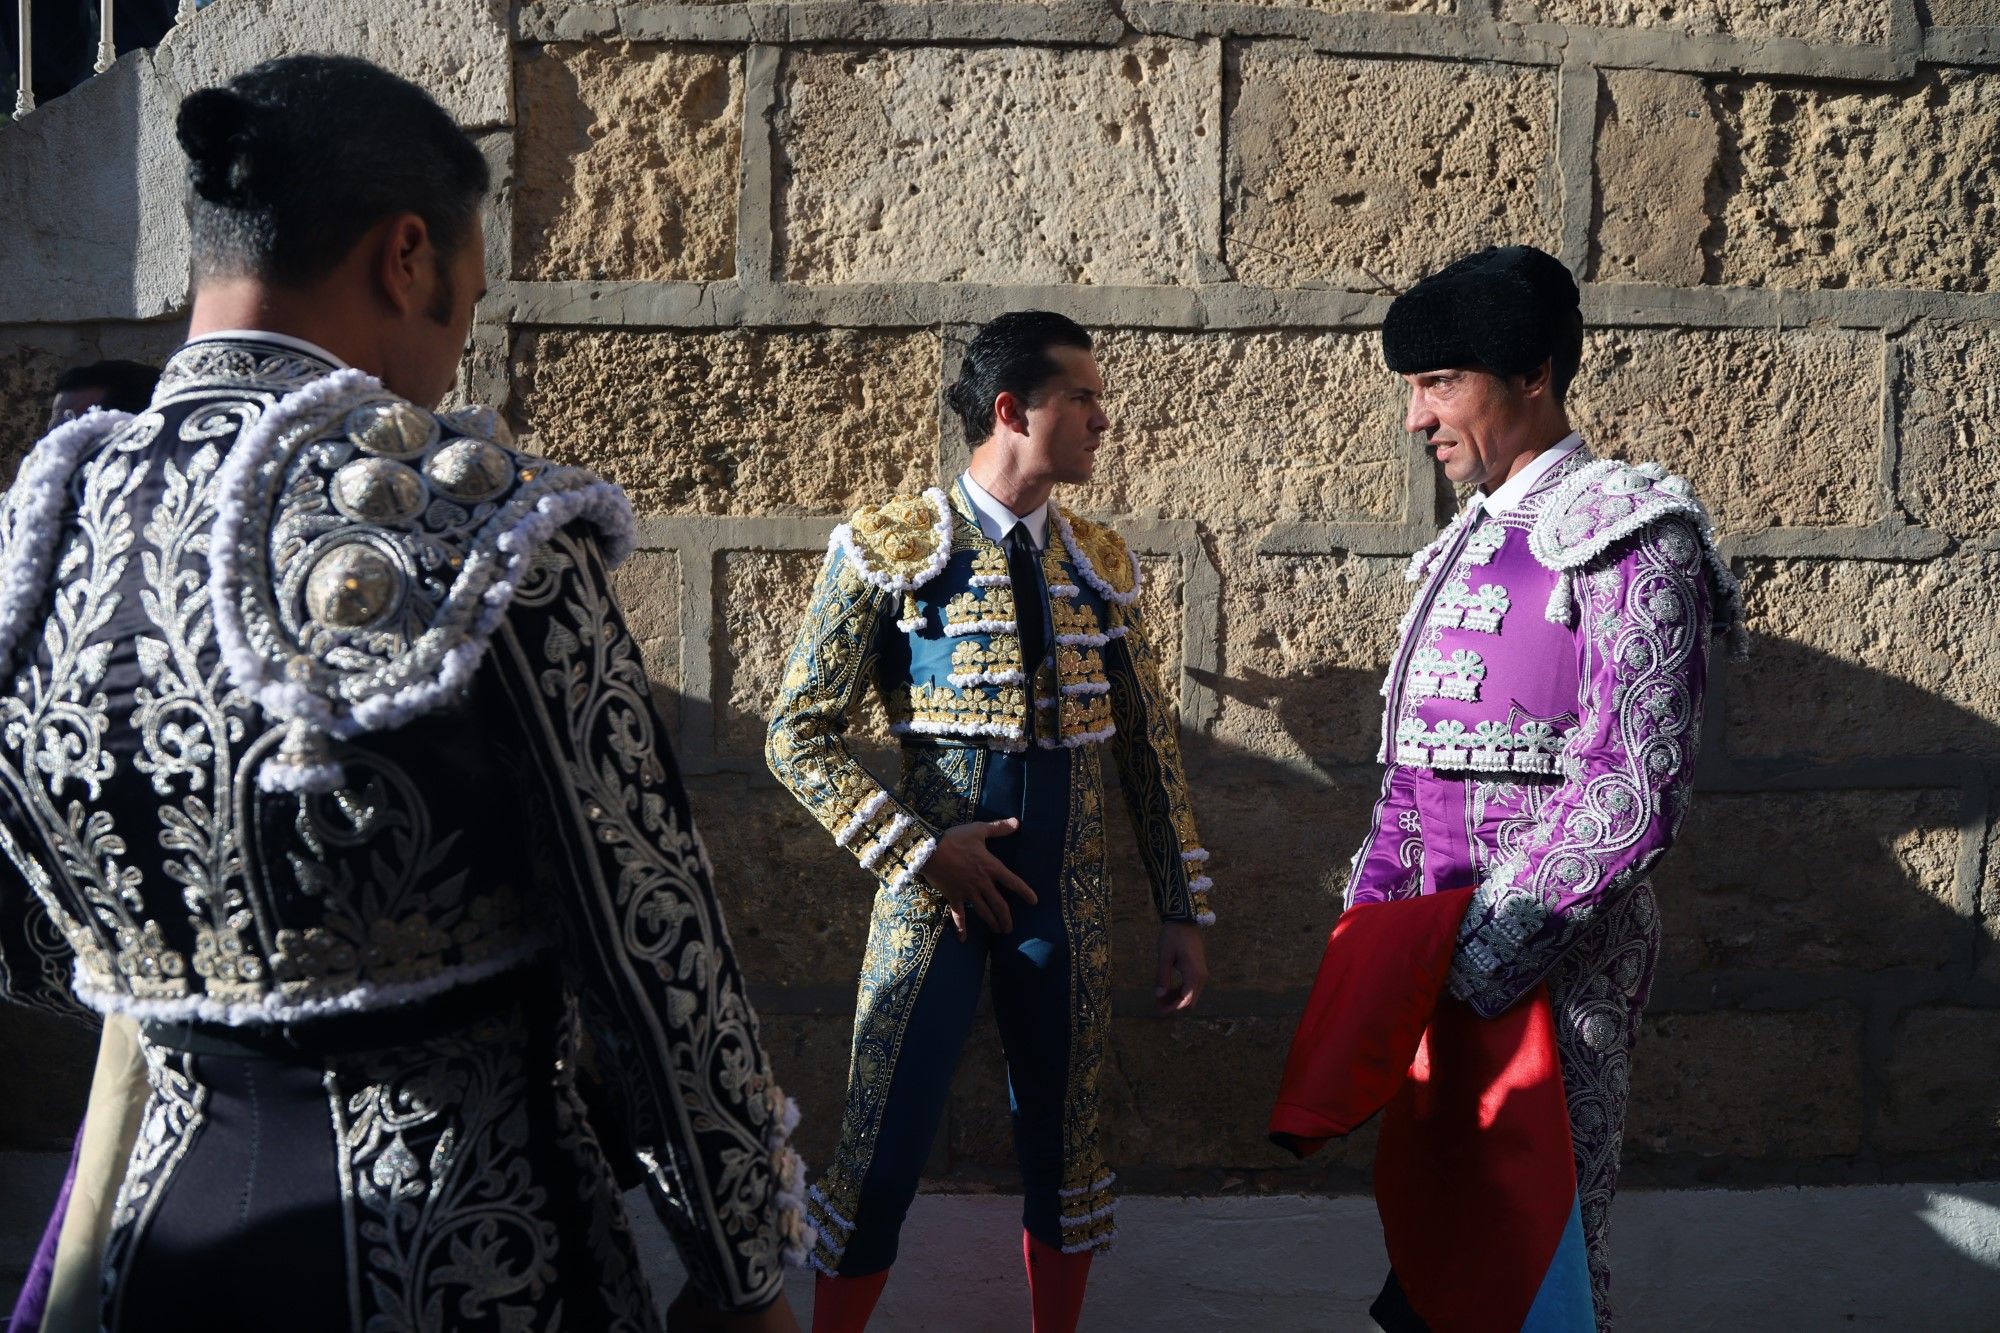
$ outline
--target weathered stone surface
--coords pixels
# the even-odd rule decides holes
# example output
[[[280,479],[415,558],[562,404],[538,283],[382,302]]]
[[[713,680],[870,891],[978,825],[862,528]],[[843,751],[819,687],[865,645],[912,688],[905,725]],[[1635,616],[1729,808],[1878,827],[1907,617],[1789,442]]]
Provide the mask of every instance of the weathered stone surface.
[[[141,51],[7,128],[0,142],[0,230],[7,238],[5,281],[0,281],[0,321],[18,322],[146,318],[183,306],[188,294],[189,243],[184,204],[186,158],[173,137],[174,112],[179,95],[155,54]]]
[[[538,434],[540,448],[552,457],[593,467],[625,487],[642,513],[841,513],[932,484],[937,450],[937,343],[933,335],[845,331],[668,333],[538,330],[520,334],[515,346],[517,424]]]
[[[1815,973],[1939,966],[1971,959],[1978,926],[1955,910],[1960,795],[1956,790],[1738,794],[1706,793],[1698,797],[1678,843],[1654,875],[1664,919],[1663,975],[1724,972]]]
[[[1198,259],[1216,249],[1213,202],[1217,188],[1214,56],[1198,42],[1146,39],[1110,50],[1021,47],[809,52],[787,60],[780,113],[779,244],[782,271],[804,281],[891,281],[1178,283],[1196,280]]]
[[[1371,333],[1270,333],[1178,334],[1116,330],[1098,343],[1113,429],[1100,453],[1089,502],[1111,512],[1198,519],[1207,526],[1353,518],[1394,518],[1400,514],[1405,473],[1400,382],[1381,367],[1379,338]]]
[[[1980,326],[1924,324],[1902,344],[1904,367],[1899,386],[1901,454],[1896,494],[1914,521],[1965,538],[1989,538],[2000,520],[2000,474],[1986,460],[1986,450],[2000,432],[2000,391],[1994,388],[1994,376],[2000,373],[2000,331]]]
[[[1350,556],[1264,556],[1232,551],[1224,567],[1224,672],[1216,687],[1224,700],[1217,740],[1241,752],[1308,771],[1314,764],[1372,761],[1380,739],[1381,698],[1377,692],[1395,645],[1396,628],[1412,594],[1400,559]]]
[[[1880,517],[1882,353],[1878,336],[1843,331],[1679,330],[1630,329],[1592,332],[1570,400],[1574,419],[1596,452],[1637,462],[1654,460],[1689,479],[1722,532],[1738,534],[1776,526],[1863,525]]]
[[[723,701],[716,724],[718,748],[725,754],[762,756],[768,716],[775,706],[787,658],[807,608],[815,580],[825,560],[824,552],[737,551],[723,555],[720,584],[722,599],[716,613],[721,650],[718,656],[717,697]],[[892,781],[897,771],[886,720],[874,690],[869,689],[850,735],[881,778]]]
[[[1893,0],[1839,0],[1835,3],[1798,4],[1787,0],[1501,0],[1500,17],[1514,23],[1548,22],[1619,29],[1655,29],[1692,34],[1719,34],[1749,39],[1786,38],[1823,43],[1869,43],[1888,39]]]
[[[1451,0],[1303,0],[1295,4],[1290,0],[1241,0],[1241,2],[1266,6],[1300,8],[1339,13],[1362,12],[1433,15],[1449,15],[1454,12]]]
[[[1708,225],[1704,195],[1718,147],[1718,131],[1704,82],[1692,76],[1652,71],[1608,71],[1601,78],[1597,117],[1595,182],[1597,221],[1592,237],[1592,270],[1595,280],[1698,284],[1705,270],[1701,242]]]
[[[0,1066],[24,1073],[9,1079],[10,1094],[0,1106],[0,1152],[69,1150],[87,1099],[97,1048],[97,1030],[89,1024],[68,1021],[10,1003],[0,1007]]]
[[[1854,1006],[1838,1002],[1809,1010],[1669,1014],[1649,1018],[1634,1055],[1626,1145],[1628,1160],[1698,1156],[1806,1159],[1854,1153],[1861,1145],[1862,1019]]]
[[[1291,772],[1224,753],[1216,746],[1197,744],[1188,747],[1191,787],[1198,825],[1212,856],[1206,868],[1216,884],[1212,899],[1218,925],[1203,935],[1207,960],[1216,984],[1232,992],[1290,993],[1310,983],[1339,910],[1353,852],[1363,839],[1377,791],[1373,785],[1305,779]],[[1145,878],[1126,862],[1114,862],[1114,974],[1120,986],[1151,988],[1159,929]],[[1107,822],[1123,826],[1123,809],[1111,809]],[[1130,837],[1120,828],[1111,845],[1118,850]]]
[[[1317,280],[1359,289],[1400,288],[1482,244],[1524,242],[1554,248],[1553,168],[1554,82],[1551,72],[1528,67],[1350,59],[1251,46],[1230,54],[1226,254],[1239,280],[1281,287]]]
[[[613,574],[612,581],[630,631],[639,646],[652,688],[654,702],[670,730],[678,728],[681,675],[681,574],[678,556],[672,551],[641,550],[633,553]]]
[[[1750,82],[1718,84],[1714,92],[1722,134],[1721,166],[1709,186],[1712,226],[1704,241],[1707,282],[1792,288],[1905,287],[1948,290],[1989,290],[2000,229],[2000,202],[1985,185],[1992,144],[2000,133],[2000,79],[1980,70],[1926,69],[1917,80],[1885,89]]]
[[[1881,1147],[1893,1152],[1919,1154],[1947,1153],[1991,1162],[2000,1155],[2000,1015],[1989,1009],[1930,1007],[1906,1011],[1897,1024],[1876,1137]]]
[[[423,87],[455,120],[469,128],[488,128],[509,122],[510,6],[502,0],[469,0],[465,3],[371,6],[363,22],[353,9],[312,0],[233,0],[228,10],[198,13],[192,22],[174,27],[158,48],[157,55],[180,94],[221,82],[270,58],[301,53],[337,53],[362,57]]]
[[[22,459],[46,428],[54,383],[64,366],[48,349],[29,345],[15,345],[0,354],[0,480],[10,485]]]
[[[792,987],[811,987],[830,996],[851,1015],[852,990],[857,983],[876,882],[785,790],[757,775],[709,775],[690,779],[689,788],[696,821],[715,867],[715,884],[754,997]]]
[[[1928,22],[1937,25],[1969,25],[2000,26],[2000,0],[1920,0],[1920,9],[1928,11]]]
[[[1746,602],[1753,639],[1751,660],[1729,668],[1728,743],[1735,753],[1827,760],[1879,755],[2000,753],[2000,555],[1961,555],[1924,564],[1801,560],[1746,562]]]
[[[708,48],[590,44],[556,44],[524,52],[516,71],[521,124],[517,140],[517,271],[521,277],[678,280],[728,277],[734,272],[738,165],[742,127],[741,58]]]
[[[792,1142],[808,1164],[814,1179],[830,1163],[839,1140],[846,1080],[851,1048],[852,1014],[767,1013],[760,1015],[760,1035],[776,1081],[798,1104],[802,1115]],[[759,990],[752,975],[752,997],[754,1002]]]

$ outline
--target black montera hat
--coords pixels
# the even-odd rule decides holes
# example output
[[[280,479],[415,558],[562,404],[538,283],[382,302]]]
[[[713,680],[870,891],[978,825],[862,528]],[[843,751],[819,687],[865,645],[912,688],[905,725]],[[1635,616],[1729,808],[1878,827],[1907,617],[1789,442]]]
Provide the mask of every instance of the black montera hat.
[[[1532,246],[1489,247],[1456,262],[1417,283],[1392,303],[1382,329],[1385,362],[1393,372],[1411,374],[1450,368],[1480,367],[1504,376],[1527,373],[1561,351],[1581,349],[1581,321],[1578,285],[1560,260]]]

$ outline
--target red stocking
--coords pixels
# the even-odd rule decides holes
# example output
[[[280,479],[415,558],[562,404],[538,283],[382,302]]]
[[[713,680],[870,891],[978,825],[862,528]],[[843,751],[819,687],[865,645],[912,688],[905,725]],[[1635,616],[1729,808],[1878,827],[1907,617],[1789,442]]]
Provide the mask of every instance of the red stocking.
[[[857,1277],[831,1277],[823,1273],[816,1275],[812,1327],[812,1333],[862,1333],[866,1326],[887,1281],[889,1270],[884,1269],[876,1273]]]
[[[1043,1243],[1024,1231],[1023,1250],[1031,1294],[1033,1333],[1075,1333],[1080,1316],[1093,1252],[1067,1253]]]

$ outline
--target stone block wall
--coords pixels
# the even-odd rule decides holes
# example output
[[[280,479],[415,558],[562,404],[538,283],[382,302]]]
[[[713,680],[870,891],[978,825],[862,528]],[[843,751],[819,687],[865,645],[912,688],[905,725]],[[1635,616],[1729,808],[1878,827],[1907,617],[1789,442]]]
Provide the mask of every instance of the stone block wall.
[[[1218,889],[1213,990],[1192,1022],[1149,1017],[1153,930],[1130,852],[1121,849],[1107,1151],[1131,1188],[1218,1193],[1365,1189],[1370,1134],[1297,1166],[1264,1143],[1267,1103],[1376,789],[1377,687],[1407,594],[1401,567],[1456,501],[1401,430],[1400,384],[1381,368],[1375,331],[1394,291],[1476,245],[1529,240],[1559,253],[1583,279],[1590,339],[1574,412],[1600,452],[1661,461],[1695,480],[1747,585],[1755,657],[1715,672],[1694,819],[1659,875],[1668,946],[1637,1067],[1626,1180],[1671,1186],[2000,1176],[2000,832],[1991,797],[2000,769],[2000,473],[1988,461],[2000,422],[2000,296],[1989,276],[2000,235],[2000,9],[1986,0],[1693,0],[1640,4],[1595,0],[815,0],[605,5],[546,2],[491,9],[493,28],[373,46],[419,73],[451,71],[503,181],[489,220],[490,278],[463,384],[553,456],[598,467],[631,490],[646,548],[618,576],[676,739],[783,1082],[803,1100],[807,1156],[823,1161],[834,1137],[869,882],[763,771],[762,723],[828,529],[856,504],[953,476],[966,453],[939,394],[975,325],[1010,307],[1051,306],[1099,331],[1115,430],[1080,509],[1112,517],[1144,554]],[[1,305],[0,388],[15,403],[64,346],[171,335],[153,272],[131,308]],[[983,1023],[963,1065],[930,1175],[944,1189],[1007,1188],[1013,1177],[997,1042]],[[197,44],[250,0],[221,0],[174,40]],[[511,86],[490,87],[495,51],[511,51]],[[159,72],[207,67],[164,49]],[[273,22],[306,0],[258,0]],[[874,717],[869,752],[894,763]]]

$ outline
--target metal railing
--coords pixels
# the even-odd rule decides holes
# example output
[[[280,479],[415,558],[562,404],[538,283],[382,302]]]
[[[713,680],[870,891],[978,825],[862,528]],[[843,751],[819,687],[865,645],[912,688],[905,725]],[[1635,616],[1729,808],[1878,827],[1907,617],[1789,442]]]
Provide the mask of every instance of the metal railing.
[[[33,73],[33,0],[16,0],[17,26],[18,86],[12,115],[17,119],[26,116],[36,108]],[[98,38],[93,69],[97,75],[106,72],[117,58],[114,35],[114,0],[98,0]],[[180,0],[173,21],[177,25],[187,22],[196,14],[202,0]]]

